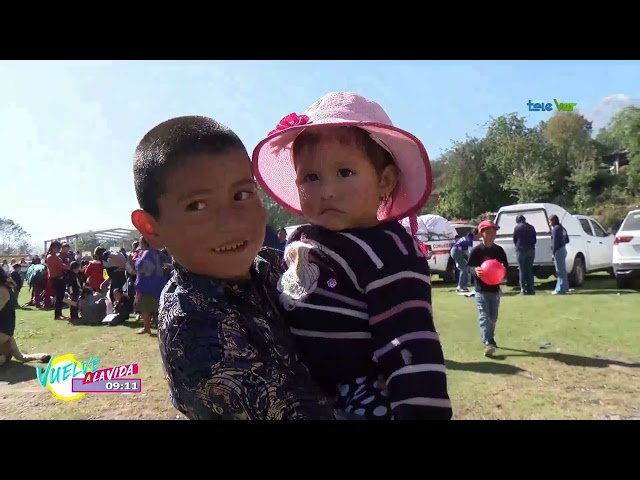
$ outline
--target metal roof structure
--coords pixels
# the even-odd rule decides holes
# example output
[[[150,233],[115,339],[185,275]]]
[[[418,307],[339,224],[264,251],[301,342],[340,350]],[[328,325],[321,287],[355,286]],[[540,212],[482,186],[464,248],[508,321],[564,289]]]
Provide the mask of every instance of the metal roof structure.
[[[110,229],[77,233],[70,235],[53,238],[44,242],[44,252],[47,252],[50,243],[56,240],[61,241],[65,241],[70,244],[73,243],[72,247],[73,251],[77,250],[77,238],[82,236],[89,235],[94,236],[100,240],[123,241],[130,238],[135,238],[140,236],[139,232],[133,229],[119,228],[113,228],[115,229]]]

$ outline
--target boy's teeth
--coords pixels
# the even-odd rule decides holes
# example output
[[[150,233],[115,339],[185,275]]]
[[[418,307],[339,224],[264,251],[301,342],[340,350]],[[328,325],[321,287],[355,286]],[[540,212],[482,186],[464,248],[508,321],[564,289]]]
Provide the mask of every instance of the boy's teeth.
[[[244,242],[240,242],[240,243],[233,245],[225,247],[223,247],[215,249],[215,251],[219,252],[226,251],[234,250],[238,248],[244,244]]]

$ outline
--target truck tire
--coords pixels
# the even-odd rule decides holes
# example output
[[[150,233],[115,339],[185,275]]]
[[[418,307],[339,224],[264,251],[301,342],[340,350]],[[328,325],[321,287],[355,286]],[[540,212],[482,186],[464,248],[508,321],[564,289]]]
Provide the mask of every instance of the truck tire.
[[[441,278],[444,284],[452,284],[456,283],[456,270],[455,263],[451,258],[447,265],[446,271],[440,275]]]
[[[585,265],[584,258],[581,254],[577,254],[574,260],[573,268],[569,276],[569,281],[570,287],[574,288],[583,286],[585,279],[586,273],[586,269]]]

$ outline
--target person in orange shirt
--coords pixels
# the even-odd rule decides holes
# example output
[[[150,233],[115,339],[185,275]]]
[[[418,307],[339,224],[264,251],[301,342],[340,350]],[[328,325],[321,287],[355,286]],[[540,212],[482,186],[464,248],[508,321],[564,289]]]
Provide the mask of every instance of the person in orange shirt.
[[[63,301],[65,296],[66,286],[65,276],[69,267],[59,256],[62,246],[59,241],[53,241],[50,245],[46,258],[46,264],[50,281],[55,292],[54,319],[58,320],[65,319],[62,313],[62,309],[64,305]]]

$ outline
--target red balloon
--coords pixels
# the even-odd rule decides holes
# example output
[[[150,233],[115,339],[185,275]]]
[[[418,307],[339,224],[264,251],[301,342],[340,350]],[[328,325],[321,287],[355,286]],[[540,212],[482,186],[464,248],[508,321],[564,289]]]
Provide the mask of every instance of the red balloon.
[[[483,282],[488,285],[499,285],[502,281],[506,274],[506,270],[503,264],[494,259],[490,259],[483,262],[480,267],[482,270],[480,277]]]

